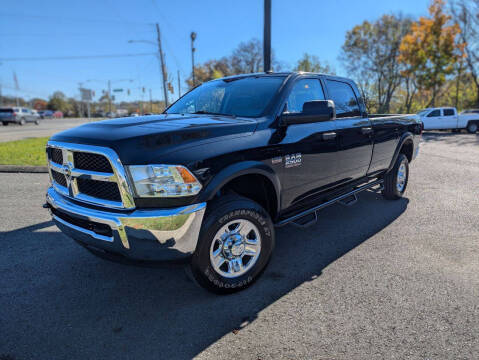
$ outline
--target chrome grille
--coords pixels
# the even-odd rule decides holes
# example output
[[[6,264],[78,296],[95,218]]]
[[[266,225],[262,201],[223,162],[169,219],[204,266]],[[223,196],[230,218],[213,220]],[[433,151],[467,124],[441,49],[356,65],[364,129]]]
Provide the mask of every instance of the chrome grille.
[[[81,169],[94,171],[101,172],[112,173],[113,170],[108,160],[105,156],[97,154],[81,152],[74,152],[73,159],[74,157],[74,163],[76,168]]]
[[[54,170],[51,170],[52,177],[54,181],[64,187],[68,187],[67,182],[64,174],[61,173]]]
[[[121,201],[121,195],[119,191],[118,187],[116,183],[85,179],[80,177],[76,179],[79,192],[90,196],[106,200],[115,201]]]
[[[62,150],[57,148],[50,148],[49,155],[49,159],[54,162],[58,164],[62,164],[63,163],[63,159]]]
[[[132,192],[127,182],[125,170],[116,153],[108,148],[86,145],[64,143],[49,141],[47,145],[48,162],[51,181],[56,191],[63,195],[79,201],[111,208],[128,209],[134,208],[134,204]]]

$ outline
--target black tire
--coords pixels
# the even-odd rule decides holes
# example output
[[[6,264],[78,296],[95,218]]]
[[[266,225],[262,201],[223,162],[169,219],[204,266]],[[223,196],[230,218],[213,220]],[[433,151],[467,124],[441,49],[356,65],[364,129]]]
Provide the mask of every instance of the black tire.
[[[408,158],[403,154],[399,154],[394,166],[384,177],[384,188],[382,192],[383,197],[389,200],[396,200],[402,198],[407,186],[409,175],[409,165]],[[403,163],[405,166],[405,177],[403,185],[398,188],[398,173],[400,168]]]
[[[208,204],[200,233],[196,250],[192,257],[191,266],[192,273],[198,283],[207,290],[219,294],[227,294],[239,291],[249,286],[261,275],[269,261],[274,247],[274,228],[273,223],[269,215],[260,205],[249,199],[236,195],[227,195],[214,200]],[[260,250],[257,259],[245,273],[236,277],[225,277],[215,270],[210,259],[210,252],[213,248],[216,234],[224,226],[236,220],[246,220],[253,224],[259,232],[260,240]]]
[[[8,126],[9,123],[5,121],[1,123],[4,125],[2,126]]]
[[[478,128],[478,122],[469,122],[467,126],[467,130],[469,134],[470,133],[473,134],[477,132]]]
[[[34,122],[37,126],[38,124],[39,126],[40,122],[39,120],[35,120]]]
[[[19,124],[23,126],[23,125],[27,124],[26,123],[25,119],[22,118],[19,123]]]

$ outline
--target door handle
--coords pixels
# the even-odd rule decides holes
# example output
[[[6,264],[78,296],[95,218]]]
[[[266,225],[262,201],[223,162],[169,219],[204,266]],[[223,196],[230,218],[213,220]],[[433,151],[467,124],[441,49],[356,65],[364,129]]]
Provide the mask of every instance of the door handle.
[[[362,135],[363,134],[371,134],[373,131],[372,127],[365,127],[361,128]]]
[[[323,140],[328,140],[336,138],[337,135],[336,132],[325,132],[327,133],[323,133],[322,136]]]

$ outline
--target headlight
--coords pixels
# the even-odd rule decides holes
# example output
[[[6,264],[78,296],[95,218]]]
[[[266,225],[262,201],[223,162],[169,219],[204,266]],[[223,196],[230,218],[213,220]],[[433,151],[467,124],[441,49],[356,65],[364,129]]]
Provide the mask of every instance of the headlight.
[[[188,169],[183,166],[167,165],[142,165],[138,166],[127,166],[132,179],[135,190],[138,197],[175,197],[190,196],[198,194],[202,187],[201,183],[197,179]]]

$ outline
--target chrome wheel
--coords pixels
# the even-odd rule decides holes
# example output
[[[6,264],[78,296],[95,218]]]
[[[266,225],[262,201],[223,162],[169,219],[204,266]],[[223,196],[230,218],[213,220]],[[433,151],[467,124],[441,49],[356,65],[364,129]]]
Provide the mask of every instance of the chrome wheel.
[[[249,271],[254,265],[258,259],[261,249],[261,237],[258,229],[251,221],[244,219],[238,219],[230,222],[220,228],[211,244],[210,251],[210,261],[212,266],[217,273],[224,277],[231,278],[239,277]]]
[[[407,174],[407,170],[405,162],[403,161],[400,165],[398,169],[396,186],[398,191],[398,192],[402,193],[404,189],[406,184]]]

